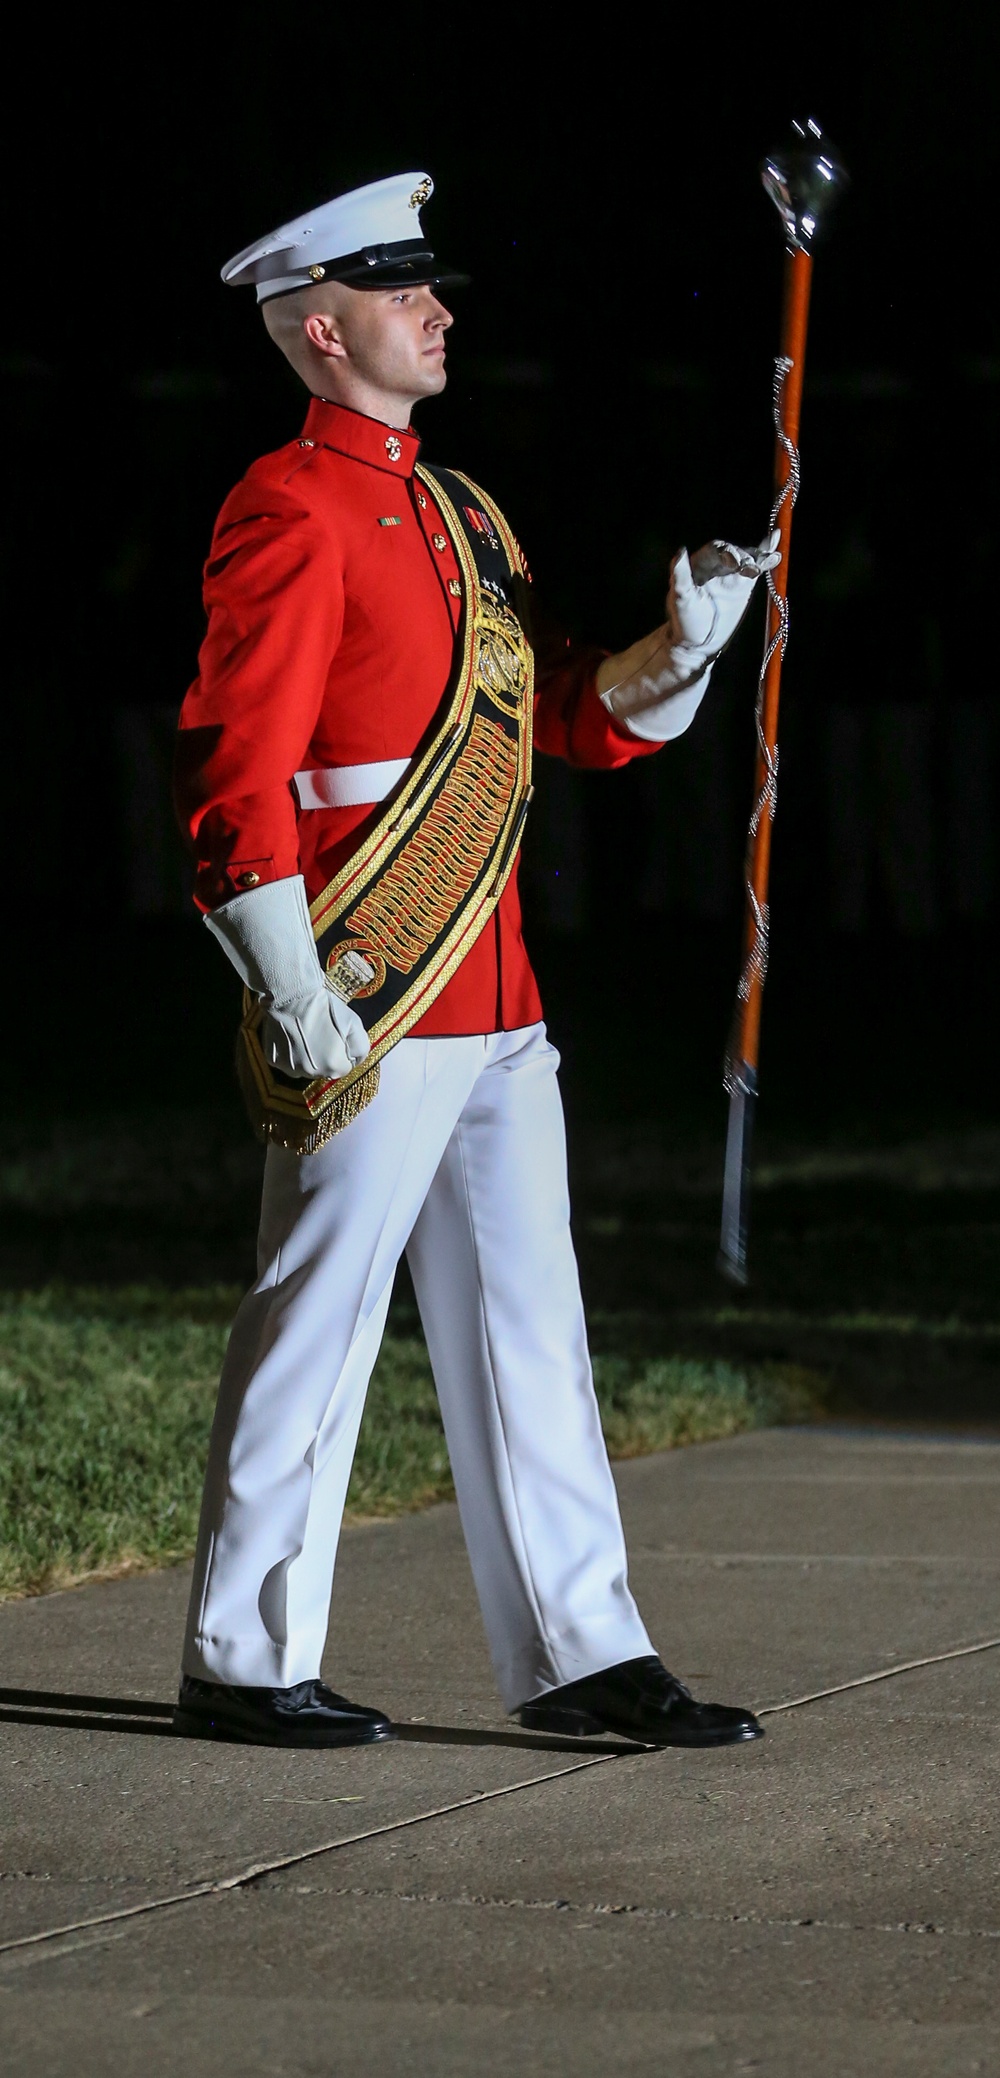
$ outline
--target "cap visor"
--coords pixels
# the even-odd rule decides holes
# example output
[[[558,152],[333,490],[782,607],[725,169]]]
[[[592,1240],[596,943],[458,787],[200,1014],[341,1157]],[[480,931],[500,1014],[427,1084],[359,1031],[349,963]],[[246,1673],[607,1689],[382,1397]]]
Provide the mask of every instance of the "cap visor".
[[[408,286],[439,285],[463,286],[469,283],[471,276],[431,257],[425,262],[409,262],[389,261],[362,269],[328,270],[328,278],[340,281],[355,288],[383,290]]]

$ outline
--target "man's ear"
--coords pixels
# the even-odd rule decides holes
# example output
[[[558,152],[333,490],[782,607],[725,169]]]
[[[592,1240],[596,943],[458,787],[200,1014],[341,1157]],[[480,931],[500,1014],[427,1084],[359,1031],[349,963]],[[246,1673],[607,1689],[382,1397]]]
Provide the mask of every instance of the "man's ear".
[[[315,350],[328,357],[335,358],[344,357],[346,350],[335,319],[330,313],[315,312],[306,317],[303,322],[303,333]]]

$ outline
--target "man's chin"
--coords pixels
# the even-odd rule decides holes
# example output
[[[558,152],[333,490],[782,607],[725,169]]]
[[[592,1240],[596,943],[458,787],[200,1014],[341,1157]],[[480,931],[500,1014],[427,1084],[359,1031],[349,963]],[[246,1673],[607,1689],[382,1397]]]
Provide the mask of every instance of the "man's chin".
[[[415,407],[425,400],[441,393],[446,386],[447,374],[442,366],[432,371],[422,370],[419,391],[415,386],[412,395],[412,406]]]

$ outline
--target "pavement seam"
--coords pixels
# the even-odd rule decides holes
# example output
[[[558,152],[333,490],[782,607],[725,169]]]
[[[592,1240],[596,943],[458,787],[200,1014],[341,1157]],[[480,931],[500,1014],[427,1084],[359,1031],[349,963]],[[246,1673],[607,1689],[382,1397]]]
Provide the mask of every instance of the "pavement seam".
[[[1000,1559],[981,1556],[972,1559],[951,1554],[859,1554],[828,1552],[763,1553],[750,1551],[704,1552],[666,1550],[634,1543],[631,1550],[644,1561],[710,1567],[719,1571],[752,1565],[812,1568],[827,1565],[867,1567],[895,1567],[918,1566],[930,1572],[949,1568],[960,1569],[966,1574],[993,1576],[1000,1566]]]
[[[633,1748],[589,1758],[559,1770],[483,1792],[348,1836],[327,1841],[292,1854],[250,1866],[228,1877],[203,1881],[175,1893],[30,1934],[0,1944],[0,1956],[40,1946],[79,1933],[187,1904],[208,1896],[220,1895],[243,1888],[264,1877],[342,1848],[361,1843],[571,1775],[649,1751],[645,1748]]]
[[[934,1935],[968,1939],[1000,1940],[1000,1928],[949,1926],[933,1922],[899,1922],[831,1921],[813,1916],[773,1916],[748,1912],[712,1913],[690,1909],[564,1899],[533,1899],[485,1894],[398,1891],[385,1887],[300,1885],[288,1895],[316,1895],[399,1903],[455,1905],[490,1909],[558,1912],[605,1917],[625,1917],[656,1921],[684,1921],[712,1925],[747,1925],[765,1928],[792,1928],[899,1935]],[[284,1887],[277,1883],[267,1887],[281,1891]]]
[[[169,1895],[0,1943],[0,1956],[39,1947],[70,1936],[190,1903],[204,1897],[226,1894],[320,1856],[447,1815],[620,1760],[648,1753],[650,1748],[634,1748],[592,1757],[562,1769],[475,1795],[392,1822],[249,1867],[226,1878],[208,1880]],[[841,1684],[757,1709],[758,1717],[779,1714],[912,1671],[1000,1648],[999,1637],[878,1670]]]
[[[1000,1638],[995,1638],[890,1666],[819,1691],[809,1693],[775,1704],[756,1707],[755,1713],[758,1717],[778,1714],[806,1706],[821,1700],[894,1678],[907,1672],[948,1662],[1000,1648]]]

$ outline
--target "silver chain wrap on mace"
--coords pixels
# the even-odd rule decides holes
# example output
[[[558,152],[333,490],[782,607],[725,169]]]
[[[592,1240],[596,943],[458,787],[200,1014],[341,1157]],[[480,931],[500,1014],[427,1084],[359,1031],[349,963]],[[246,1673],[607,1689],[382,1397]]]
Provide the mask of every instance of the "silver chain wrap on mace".
[[[745,892],[754,930],[738,984],[738,1000],[746,1003],[756,980],[763,986],[768,966],[769,936],[769,903],[759,902],[752,882],[752,857],[754,840],[764,815],[773,822],[776,805],[778,766],[777,744],[772,752],[764,735],[763,720],[765,685],[769,665],[777,648],[784,657],[788,637],[789,615],[787,599],[778,592],[771,570],[764,573],[768,594],[777,616],[775,630],[765,649],[758,680],[755,708],[756,739],[764,777],[750,816],[745,869]],[[787,356],[779,355],[775,361],[772,394],[772,414],[777,438],[788,459],[788,475],[771,507],[768,531],[773,531],[786,500],[794,507],[800,487],[800,454],[784,428],[782,411],[785,382],[793,364]],[[724,1088],[733,1095],[738,1079],[736,1065],[730,1056],[725,1063]]]

